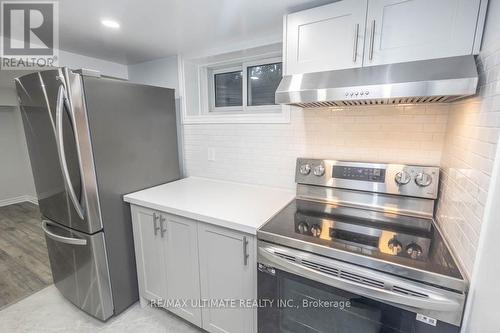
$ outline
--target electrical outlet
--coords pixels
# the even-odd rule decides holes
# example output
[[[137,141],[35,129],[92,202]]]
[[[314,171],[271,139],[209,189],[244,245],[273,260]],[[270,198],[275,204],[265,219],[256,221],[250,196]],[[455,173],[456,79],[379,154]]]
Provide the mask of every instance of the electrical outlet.
[[[215,149],[210,147],[208,149],[208,161],[215,161],[216,159],[215,153]]]

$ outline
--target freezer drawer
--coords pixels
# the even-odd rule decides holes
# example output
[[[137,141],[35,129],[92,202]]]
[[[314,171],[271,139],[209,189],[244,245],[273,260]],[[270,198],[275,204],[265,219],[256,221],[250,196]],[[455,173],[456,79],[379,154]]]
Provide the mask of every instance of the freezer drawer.
[[[42,227],[45,233],[51,267],[55,285],[66,298],[88,314],[101,320],[105,320],[112,316],[114,311],[104,237],[104,233],[100,232],[90,235],[74,231],[54,222],[47,220],[42,220]]]

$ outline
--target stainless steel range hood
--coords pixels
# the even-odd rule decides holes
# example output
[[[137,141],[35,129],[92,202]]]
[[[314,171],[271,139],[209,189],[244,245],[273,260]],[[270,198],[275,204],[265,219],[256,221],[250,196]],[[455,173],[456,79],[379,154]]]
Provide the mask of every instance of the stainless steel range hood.
[[[276,92],[275,98],[277,104],[287,104],[310,108],[315,107],[415,103],[428,103],[451,102],[475,94],[477,89],[478,81],[478,75],[474,55],[463,56],[393,64],[322,72],[299,74],[284,76]]]

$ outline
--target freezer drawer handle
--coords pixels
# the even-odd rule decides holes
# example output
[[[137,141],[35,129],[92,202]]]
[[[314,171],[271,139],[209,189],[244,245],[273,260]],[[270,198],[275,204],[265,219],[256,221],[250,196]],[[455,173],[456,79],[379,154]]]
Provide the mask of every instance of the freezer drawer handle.
[[[48,230],[48,226],[52,226],[57,227],[57,226],[43,219],[42,224],[42,228],[46,235],[50,238],[56,241],[67,244],[75,245],[79,245],[83,246],[87,245],[87,241],[86,239],[76,238],[66,237],[58,235]]]

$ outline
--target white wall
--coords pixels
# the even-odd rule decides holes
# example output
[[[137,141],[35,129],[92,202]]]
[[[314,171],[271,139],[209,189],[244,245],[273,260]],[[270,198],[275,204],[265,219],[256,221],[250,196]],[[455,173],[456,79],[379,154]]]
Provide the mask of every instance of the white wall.
[[[6,205],[16,201],[34,200],[36,197],[34,186],[24,133],[22,122],[19,110],[15,107],[0,107],[0,202],[0,206]]]
[[[172,56],[147,62],[130,65],[128,67],[128,78],[130,82],[175,89],[175,98],[178,139],[178,148],[180,168],[183,175],[184,173],[183,140],[183,129],[181,123],[179,91],[178,74],[178,56]]]
[[[489,190],[500,130],[500,1],[490,1],[482,47],[478,60],[478,65],[480,80],[479,94],[477,98],[469,99],[453,104],[450,110],[443,153],[440,201],[436,217],[468,277],[471,277],[480,237],[484,213]]]
[[[178,69],[177,56],[173,56],[131,65],[128,66],[128,75],[131,82],[163,87],[175,89],[176,93],[176,97],[178,97]]]
[[[12,87],[8,87],[10,86],[4,87],[0,86],[0,106],[16,106],[18,105],[17,96],[15,91]]]
[[[491,180],[490,194],[487,201],[485,213],[478,250],[478,256],[474,270],[468,302],[465,322],[463,332],[470,333],[495,333],[499,331],[500,327],[500,317],[498,314],[500,294],[500,282],[499,284],[500,268],[499,262],[500,254],[499,240],[500,234],[500,206],[498,203],[500,196],[500,158],[497,158],[495,164]],[[500,144],[497,148],[497,156],[500,156]]]
[[[477,131],[472,131],[483,136],[490,135],[495,144],[491,151],[492,157],[477,166],[485,172],[481,184],[487,192],[486,198],[482,197],[484,204],[480,236],[478,237],[469,296],[465,315],[463,332],[472,333],[497,333],[500,329],[500,318],[498,314],[500,295],[500,286],[499,282],[500,270],[500,249],[499,245],[500,235],[500,148],[498,144],[500,128],[500,1],[489,1],[489,6],[482,50],[480,57],[482,72],[482,79],[481,100],[479,108],[481,112],[479,116],[486,126]],[[470,149],[480,153],[484,151],[476,142],[471,140],[469,144]],[[471,206],[469,201],[466,205],[458,206],[463,209]],[[468,116],[472,119],[477,119],[471,115]]]

